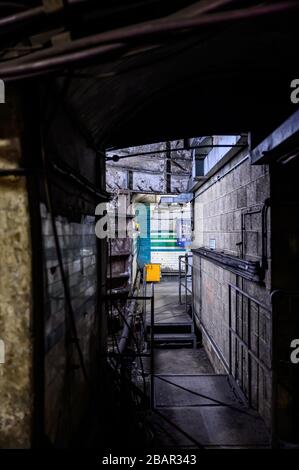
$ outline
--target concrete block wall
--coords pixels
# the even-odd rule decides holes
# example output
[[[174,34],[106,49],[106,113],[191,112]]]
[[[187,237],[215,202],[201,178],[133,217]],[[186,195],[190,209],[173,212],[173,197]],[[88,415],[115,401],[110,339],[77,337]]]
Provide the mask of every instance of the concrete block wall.
[[[258,315],[256,304],[250,303],[250,332],[248,332],[247,300],[241,304],[240,294],[236,304],[236,293],[232,289],[231,324],[247,344],[249,338],[253,352],[258,353],[262,362],[266,365],[265,372],[252,361],[250,380],[248,373],[247,355],[239,348],[235,349],[233,340],[230,357],[229,344],[229,284],[237,286],[250,296],[270,309],[270,295],[271,283],[270,268],[271,264],[270,245],[268,243],[268,268],[263,285],[243,279],[230,271],[194,254],[194,277],[193,281],[194,297],[194,308],[197,321],[201,326],[204,344],[208,352],[216,371],[223,373],[227,372],[231,366],[232,373],[246,396],[252,398],[252,406],[258,410],[268,424],[270,424],[271,408],[271,373],[266,369],[271,367],[270,349],[271,345],[271,321],[268,312],[261,308]],[[194,209],[194,248],[202,246],[209,248],[211,239],[215,241],[217,251],[241,257],[240,243],[242,239],[241,224],[241,214],[250,210],[259,211],[270,194],[270,174],[267,166],[251,166],[244,152],[230,161],[197,191]],[[248,260],[261,261],[262,233],[262,218],[261,213],[245,216],[244,258]],[[270,240],[270,223],[268,219],[268,240]]]
[[[250,209],[260,208],[270,194],[268,166],[251,166],[248,159],[222,178],[225,173],[241,161],[243,157],[237,157],[204,184],[195,195],[195,234],[194,245],[210,246],[208,241],[212,238],[216,240],[216,250],[225,250],[231,254],[240,255],[237,243],[241,242],[241,212]],[[257,214],[246,218],[246,259],[258,260],[261,255],[260,230],[260,219]]]
[[[69,319],[57,256],[50,217],[46,207],[42,203],[41,208],[45,282],[45,389],[46,393],[45,402],[45,424],[46,432],[52,442],[65,445],[62,441],[64,434],[67,440],[77,427],[84,412],[82,404],[87,393],[81,370],[77,368],[79,363],[77,350],[73,344],[69,344],[67,336],[70,332]],[[64,268],[67,276],[77,328],[79,338],[87,370],[91,372],[91,367],[96,344],[97,303],[96,244],[94,217],[82,217],[81,223],[74,223],[63,217],[57,217],[56,222],[63,259]]]

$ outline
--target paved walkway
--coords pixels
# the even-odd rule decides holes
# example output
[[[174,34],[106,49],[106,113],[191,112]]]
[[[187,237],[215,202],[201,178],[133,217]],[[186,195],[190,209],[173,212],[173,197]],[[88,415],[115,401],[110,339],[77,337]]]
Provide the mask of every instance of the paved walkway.
[[[255,411],[251,410],[236,392],[234,385],[227,375],[215,374],[207,355],[203,348],[192,349],[182,347],[166,348],[155,349],[155,408],[159,414],[153,413],[151,419],[156,431],[156,447],[196,448],[197,444],[209,448],[248,448],[269,447],[269,437],[263,421]],[[184,305],[178,305],[178,284],[176,279],[161,282],[155,286],[155,328],[159,329],[160,325],[166,324],[183,323],[190,321],[190,316],[186,314]],[[145,368],[149,373],[148,364]]]

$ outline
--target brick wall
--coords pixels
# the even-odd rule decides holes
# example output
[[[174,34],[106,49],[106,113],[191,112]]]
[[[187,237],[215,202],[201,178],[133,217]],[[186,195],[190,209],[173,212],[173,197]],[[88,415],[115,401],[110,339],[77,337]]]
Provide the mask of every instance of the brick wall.
[[[252,406],[258,409],[269,425],[270,419],[271,385],[269,369],[271,364],[270,350],[271,340],[271,324],[267,310],[270,306],[270,290],[271,286],[270,271],[270,248],[268,244],[268,268],[263,285],[246,280],[207,259],[202,258],[194,254],[194,306],[197,322],[201,324],[204,344],[217,371],[222,372],[228,371],[230,367],[232,373],[247,397],[251,396]],[[195,195],[194,216],[194,247],[202,246],[209,248],[211,239],[215,241],[217,251],[241,257],[242,249],[240,243],[242,239],[241,222],[241,214],[250,211],[257,212],[244,217],[244,259],[261,262],[262,248],[262,218],[261,211],[264,201],[270,196],[270,179],[268,166],[251,166],[244,152],[234,158],[201,186]],[[248,317],[247,300],[232,289],[231,304],[231,325],[247,344],[250,340],[252,352],[259,355],[262,362],[266,366],[265,370],[257,366],[253,359],[249,370],[247,356],[240,346],[236,349],[232,341],[230,357],[229,334],[229,284],[236,286],[266,307],[259,307],[251,300]],[[270,225],[268,220],[268,239],[270,238]]]
[[[60,440],[70,438],[71,434],[77,427],[84,411],[83,398],[86,394],[86,386],[83,379],[82,370],[71,367],[79,364],[77,352],[73,344],[68,344],[67,335],[70,331],[64,291],[59,267],[50,217],[43,203],[41,207],[45,278],[45,355],[46,425],[46,432],[50,439],[58,445],[67,443]],[[70,222],[66,217],[57,217],[56,222],[63,259],[64,268],[67,276],[77,327],[80,342],[88,372],[91,371],[93,349],[96,343],[96,308],[97,302],[96,291],[97,287],[96,264],[96,242],[94,222],[94,217],[82,217],[81,223]]]

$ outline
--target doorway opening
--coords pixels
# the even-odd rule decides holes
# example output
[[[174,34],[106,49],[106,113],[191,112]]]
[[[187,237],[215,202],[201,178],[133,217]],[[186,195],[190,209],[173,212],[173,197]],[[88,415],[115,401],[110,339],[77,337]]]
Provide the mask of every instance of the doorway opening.
[[[129,350],[131,355],[129,378],[135,388],[146,395],[150,412],[149,422],[159,445],[166,446],[231,447],[268,447],[269,435],[260,409],[248,397],[248,390],[254,388],[253,371],[259,375],[261,368],[254,369],[255,364],[246,362],[251,351],[245,340],[251,342],[254,331],[249,323],[253,313],[244,310],[245,296],[250,309],[258,305],[260,316],[263,305],[245,293],[242,272],[236,272],[237,265],[249,270],[253,283],[260,247],[253,245],[253,216],[261,213],[262,209],[253,210],[252,206],[262,205],[256,200],[251,202],[246,199],[251,185],[257,184],[261,174],[252,175],[248,161],[247,138],[246,134],[231,136],[205,136],[183,141],[168,142],[107,152],[107,188],[113,198],[107,211],[113,219],[108,224],[113,231],[108,250],[110,274],[108,278],[110,355],[119,357]],[[147,280],[148,266],[159,266],[160,276],[153,283]],[[263,219],[255,218],[255,232],[262,228],[258,225]],[[250,229],[243,226],[242,221],[250,218]],[[243,307],[238,307],[232,302],[236,297]],[[123,369],[123,359],[115,366]]]

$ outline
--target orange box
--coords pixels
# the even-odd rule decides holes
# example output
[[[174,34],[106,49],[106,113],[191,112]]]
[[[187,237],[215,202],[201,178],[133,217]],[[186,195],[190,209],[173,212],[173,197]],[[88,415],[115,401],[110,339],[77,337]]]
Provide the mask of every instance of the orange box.
[[[146,282],[160,282],[161,276],[161,264],[156,263],[153,263],[149,264],[145,264],[145,278]]]

